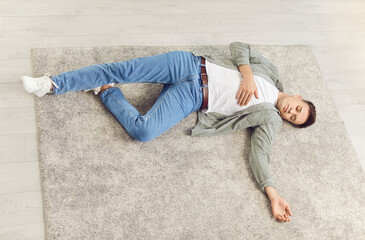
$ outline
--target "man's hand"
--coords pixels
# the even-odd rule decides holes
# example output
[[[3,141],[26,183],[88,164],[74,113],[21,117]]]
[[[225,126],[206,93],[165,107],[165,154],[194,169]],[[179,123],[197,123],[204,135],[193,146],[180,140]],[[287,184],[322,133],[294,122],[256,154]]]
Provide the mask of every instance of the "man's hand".
[[[277,199],[271,200],[271,202],[272,212],[275,218],[280,222],[290,222],[290,218],[289,215],[292,216],[292,213],[290,209],[289,205],[283,198],[279,197]]]
[[[249,65],[241,65],[240,64],[239,69],[243,77],[243,80],[242,80],[238,91],[236,97],[237,100],[238,98],[237,104],[241,106],[246,105],[248,104],[251,99],[252,95],[254,94],[257,99],[259,98],[257,88],[255,83],[254,80],[253,74]]]
[[[289,205],[284,199],[279,196],[274,187],[265,187],[265,190],[271,202],[272,212],[274,217],[280,222],[290,222],[290,217],[288,216],[293,216]]]

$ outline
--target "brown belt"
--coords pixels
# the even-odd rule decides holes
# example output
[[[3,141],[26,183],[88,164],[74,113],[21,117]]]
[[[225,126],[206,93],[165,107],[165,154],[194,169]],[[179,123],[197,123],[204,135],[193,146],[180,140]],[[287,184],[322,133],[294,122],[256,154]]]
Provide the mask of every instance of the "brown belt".
[[[203,101],[202,105],[200,109],[204,109],[207,108],[208,102],[208,78],[205,65],[205,58],[201,57],[201,77],[202,81],[203,95]]]

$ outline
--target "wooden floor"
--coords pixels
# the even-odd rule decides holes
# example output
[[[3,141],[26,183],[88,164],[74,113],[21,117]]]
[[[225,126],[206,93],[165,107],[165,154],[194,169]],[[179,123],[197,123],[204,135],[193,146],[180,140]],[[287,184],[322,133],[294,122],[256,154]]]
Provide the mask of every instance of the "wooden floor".
[[[257,0],[253,1],[237,0],[187,0],[181,1],[155,0],[105,0],[101,1],[91,0],[0,0],[0,157],[0,239],[44,239],[45,235],[37,145],[34,105],[34,97],[23,90],[18,80],[19,75],[32,75],[30,55],[30,48],[130,45],[192,45],[227,44],[233,41],[241,41],[253,44],[270,44],[274,45],[297,44],[311,45],[324,78],[335,102],[360,160],[365,166],[365,0]]]

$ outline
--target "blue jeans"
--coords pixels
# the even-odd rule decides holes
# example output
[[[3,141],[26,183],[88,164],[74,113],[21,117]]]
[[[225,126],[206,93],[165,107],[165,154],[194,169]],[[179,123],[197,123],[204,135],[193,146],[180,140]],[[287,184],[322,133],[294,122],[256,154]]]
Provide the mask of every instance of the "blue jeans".
[[[159,55],[133,59],[127,61],[94,65],[86,67],[73,71],[63,73],[52,78],[59,88],[54,87],[53,94],[60,94],[69,92],[95,88],[112,83],[154,83],[165,84],[154,106],[143,116],[126,100],[120,89],[116,87],[107,89],[100,94],[100,98],[107,109],[113,114],[132,137],[140,141],[145,142],[153,139],[172,127],[193,112],[199,110],[202,104],[203,97],[200,73],[201,57],[195,56],[189,52],[179,51],[175,51]]]

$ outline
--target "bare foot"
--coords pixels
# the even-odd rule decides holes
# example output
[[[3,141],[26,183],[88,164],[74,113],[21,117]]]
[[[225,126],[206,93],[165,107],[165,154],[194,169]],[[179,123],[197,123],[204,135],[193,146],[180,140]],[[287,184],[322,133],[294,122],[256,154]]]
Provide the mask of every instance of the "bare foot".
[[[281,197],[277,197],[277,198],[271,200],[271,202],[272,212],[275,218],[280,222],[290,222],[290,218],[289,215],[292,216],[292,212],[291,212],[289,204],[282,198]]]

